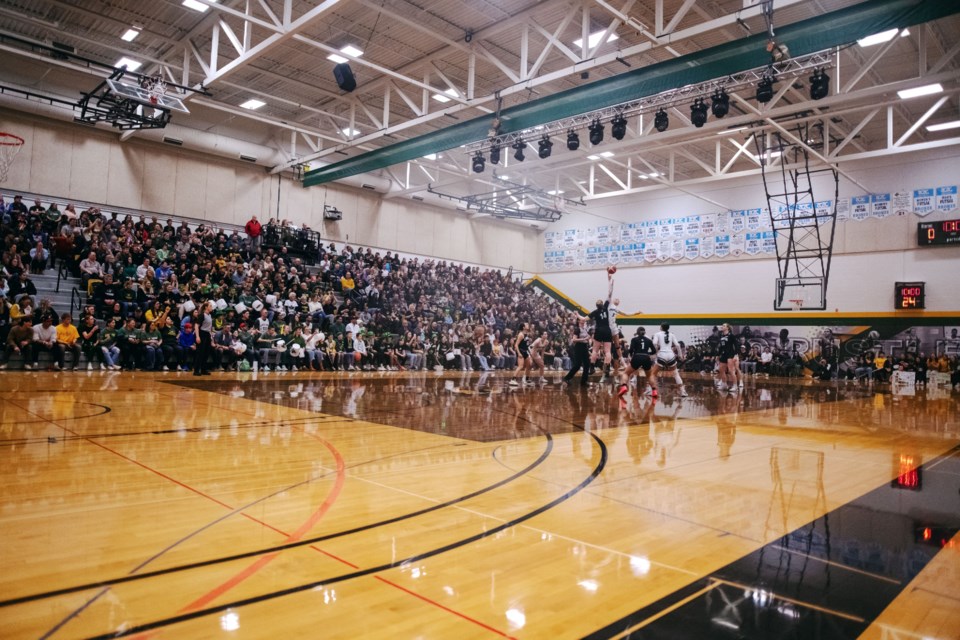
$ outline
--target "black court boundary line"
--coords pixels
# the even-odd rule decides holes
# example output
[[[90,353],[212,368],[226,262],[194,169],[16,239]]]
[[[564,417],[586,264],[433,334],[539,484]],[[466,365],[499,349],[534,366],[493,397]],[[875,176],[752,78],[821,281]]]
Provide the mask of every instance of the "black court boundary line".
[[[333,421],[354,422],[351,418],[339,417],[335,415],[320,415],[313,417],[287,418],[270,421],[237,423],[236,425],[224,424],[201,427],[192,427],[144,430],[144,431],[80,434],[68,436],[46,436],[4,439],[0,439],[0,446],[43,443],[57,444],[63,442],[69,442],[88,439],[101,439],[153,435],[166,435],[182,433],[198,433],[205,430],[214,430],[221,431],[234,428],[243,429],[274,426],[288,424],[295,426],[299,423],[307,423],[315,421]],[[46,419],[30,422],[35,423],[45,422],[50,424],[52,420]],[[78,418],[65,418],[58,421]]]
[[[582,637],[581,640],[604,640],[625,634],[628,639],[642,622],[672,608],[685,598],[711,585],[714,581],[727,582],[717,576],[734,565],[757,553],[762,553],[764,549],[780,545],[782,540],[791,536],[835,512],[848,506],[854,502],[875,491],[889,487],[889,483],[885,483],[855,499],[837,507],[817,518],[763,546],[688,584],[668,595]],[[928,468],[960,452],[960,445],[956,445],[951,449],[917,468]],[[865,619],[860,633],[865,632],[877,617]],[[660,618],[641,628],[648,629],[657,624]],[[900,593],[907,587],[908,583],[901,583]],[[940,549],[930,557],[930,561],[943,550]],[[773,597],[778,598],[779,594],[773,593]],[[653,637],[662,637],[656,633]]]
[[[17,605],[103,587],[108,587],[189,570],[195,569],[310,545],[388,525],[435,511],[466,501],[499,488],[525,475],[547,460],[553,449],[553,437],[549,434],[544,434],[547,444],[540,456],[528,466],[513,474],[493,484],[457,498],[416,511],[342,531],[275,546],[168,568],[58,589],[0,601],[0,608]],[[237,509],[217,520],[223,519],[239,513],[260,501],[272,496],[266,496],[250,504]],[[347,467],[352,468],[378,461],[374,460]]]
[[[111,407],[95,403],[76,401],[73,404],[78,404],[98,407],[104,410],[100,412],[83,416],[72,416],[64,418],[57,418],[58,421],[76,420],[99,417],[111,412]],[[25,420],[13,422],[4,422],[0,423],[0,427],[12,425],[48,423],[52,420],[44,418],[39,420]],[[14,401],[4,398],[0,398],[0,400],[11,403]],[[0,441],[1,443],[6,441]]]
[[[131,635],[246,606],[314,589],[320,587],[374,574],[426,559],[451,551],[496,534],[533,518],[572,498],[592,482],[605,468],[608,457],[607,447],[595,434],[587,433],[593,438],[601,453],[600,459],[590,474],[571,490],[540,507],[490,529],[420,554],[415,555],[388,563],[333,577],[275,591],[200,610],[166,618],[120,630],[115,633],[92,636],[89,640],[103,640]]]

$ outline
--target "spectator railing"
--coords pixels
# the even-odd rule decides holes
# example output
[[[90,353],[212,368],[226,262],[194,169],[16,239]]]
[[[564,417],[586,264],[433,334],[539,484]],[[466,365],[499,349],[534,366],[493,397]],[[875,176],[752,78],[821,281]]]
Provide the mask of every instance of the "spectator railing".
[[[66,257],[62,257],[60,261],[59,265],[57,269],[57,281],[55,290],[58,294],[60,290],[61,279],[65,279],[69,277],[69,259]]]
[[[75,285],[71,292],[70,308],[71,312],[78,312],[82,310],[84,301],[83,294]]]

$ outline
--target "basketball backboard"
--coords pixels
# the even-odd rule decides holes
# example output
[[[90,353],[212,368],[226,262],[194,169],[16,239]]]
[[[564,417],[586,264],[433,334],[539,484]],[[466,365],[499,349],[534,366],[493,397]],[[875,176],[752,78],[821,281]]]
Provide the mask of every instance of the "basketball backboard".
[[[182,100],[178,96],[164,94],[158,95],[149,89],[132,84],[125,83],[115,79],[106,79],[107,84],[112,92],[117,95],[134,101],[148,107],[176,111],[189,114],[190,113]]]

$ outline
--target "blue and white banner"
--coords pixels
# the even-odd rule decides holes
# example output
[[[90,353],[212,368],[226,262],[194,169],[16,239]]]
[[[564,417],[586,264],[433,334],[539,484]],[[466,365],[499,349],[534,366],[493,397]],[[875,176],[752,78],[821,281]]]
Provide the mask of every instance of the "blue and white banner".
[[[699,246],[700,242],[700,238],[689,238],[684,241],[685,246],[684,253],[686,259],[690,260],[697,259],[700,255]]]
[[[563,231],[563,241],[562,246],[566,248],[574,248],[577,244],[577,239],[578,229],[568,229]]]
[[[644,251],[643,255],[644,261],[650,263],[655,262],[658,258],[659,247],[659,243],[655,242],[648,242],[644,244]]]
[[[700,235],[701,231],[701,216],[697,215],[698,216],[691,216],[687,217],[685,232],[687,237],[696,237]]]
[[[740,233],[744,231],[746,226],[746,211],[729,211],[729,231],[732,233]]]
[[[715,236],[715,255],[718,257],[723,258],[729,255],[731,250],[731,239],[730,235],[721,235],[719,236]]]
[[[648,221],[648,225],[645,230],[644,238],[647,243],[657,240],[659,237],[659,229],[660,225],[658,220]]]
[[[716,214],[707,214],[699,217],[701,218],[701,234],[704,236],[713,236],[716,230],[716,222],[717,218]]]
[[[851,219],[859,222],[865,220],[870,216],[871,210],[871,197],[867,195],[865,196],[855,196],[851,198]]]
[[[935,193],[933,188],[927,189],[918,189],[913,191],[913,212],[919,216],[923,217],[931,213],[935,210]]]
[[[687,218],[677,218],[673,219],[672,226],[672,231],[671,236],[674,238],[680,238],[684,237],[686,229],[686,224]]]
[[[762,239],[761,246],[764,253],[772,254],[776,253],[776,232],[772,231],[767,231],[762,233]]]
[[[746,215],[746,226],[748,230],[755,231],[761,229],[763,225],[763,221],[764,217],[761,209],[750,209],[745,211]]]
[[[756,233],[747,233],[745,236],[745,252],[750,255],[755,255],[761,252],[762,235],[761,231]]]
[[[936,207],[939,212],[951,212],[957,208],[957,186],[944,186],[936,188]]]
[[[672,233],[672,229],[673,219],[668,219],[664,220],[659,220],[659,238],[662,240],[666,239],[670,237]]]
[[[887,217],[892,214],[891,207],[891,195],[888,193],[884,194],[872,194],[871,197],[872,213],[873,217],[881,219]]]

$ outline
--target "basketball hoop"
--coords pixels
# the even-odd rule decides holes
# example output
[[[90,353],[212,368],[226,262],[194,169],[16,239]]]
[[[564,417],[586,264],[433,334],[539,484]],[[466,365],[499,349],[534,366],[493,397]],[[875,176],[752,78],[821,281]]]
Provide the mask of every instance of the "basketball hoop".
[[[16,156],[22,148],[24,144],[24,139],[16,135],[3,132],[0,132],[0,182],[6,181],[9,167],[11,166]]]
[[[804,299],[800,298],[795,298],[797,299],[793,299],[787,300],[790,304],[793,311],[802,311]]]
[[[155,76],[152,78],[144,78],[141,83],[141,88],[148,92],[148,96],[149,102],[153,105],[159,105],[166,94],[167,90],[167,86],[160,76]]]

